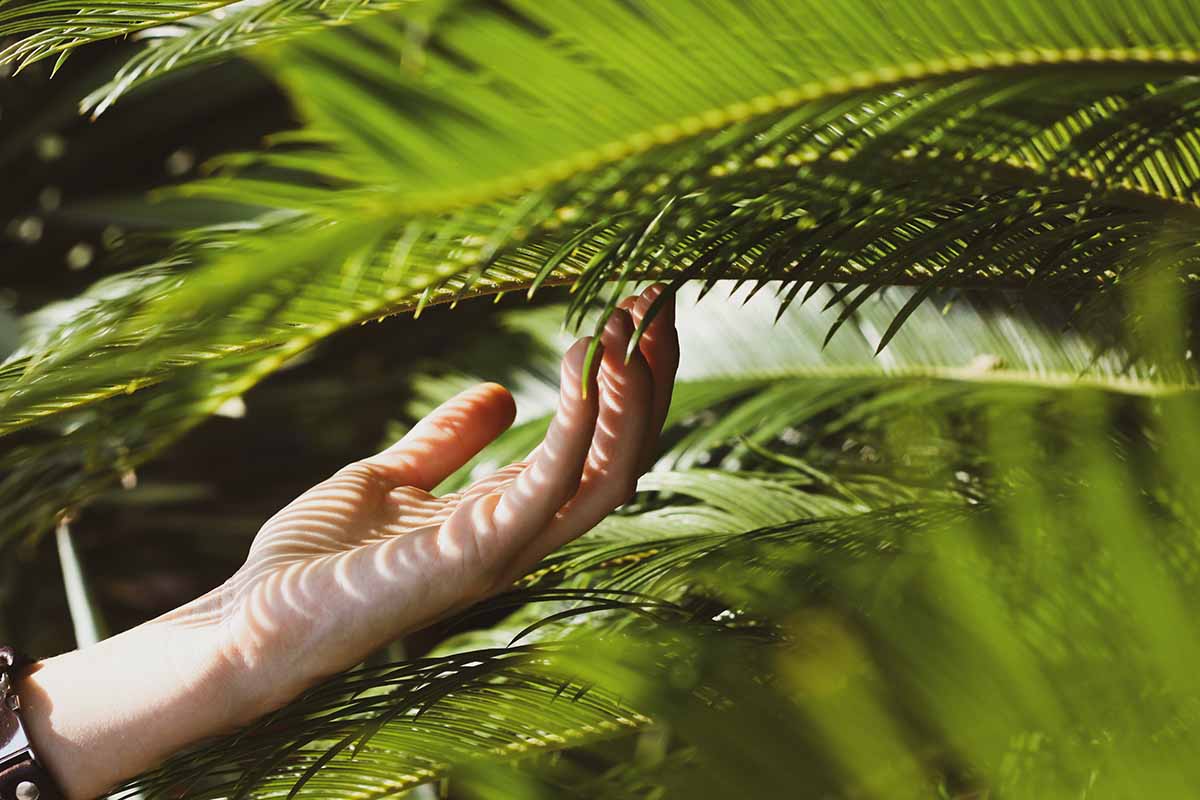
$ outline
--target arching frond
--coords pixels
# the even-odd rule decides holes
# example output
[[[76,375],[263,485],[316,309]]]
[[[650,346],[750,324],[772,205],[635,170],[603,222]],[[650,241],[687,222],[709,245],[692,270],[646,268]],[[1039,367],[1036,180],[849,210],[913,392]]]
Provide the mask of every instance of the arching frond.
[[[99,106],[97,114],[116,97],[156,74],[219,58],[235,51],[331,25],[340,25],[366,14],[403,8],[413,4],[413,0],[192,0],[167,4],[151,2],[101,5],[54,2],[6,2],[0,6],[0,35],[19,37],[0,52],[0,63],[12,63],[19,69],[42,59],[57,56],[60,63],[75,47],[117,37],[136,35],[150,40],[151,46],[134,56],[109,83],[83,102],[86,107]]]
[[[574,284],[573,320],[598,300],[611,304],[632,278],[785,280],[784,305],[814,286],[842,282],[836,327],[885,284],[921,285],[877,340],[885,345],[925,295],[943,287],[1010,287],[1074,297],[1127,280],[1138,268],[1193,270],[1197,138],[1193,133],[1192,30],[1182,9],[1166,2],[1136,19],[1119,4],[1103,4],[1100,18],[1065,5],[1049,15],[1007,7],[994,19],[972,4],[946,3],[941,23],[955,34],[935,33],[914,6],[861,4],[830,14],[804,14],[766,4],[716,3],[683,11],[649,4],[634,16],[626,4],[523,6],[507,13],[469,3],[443,18],[418,70],[393,69],[412,49],[403,24],[385,14],[289,43],[266,62],[297,97],[310,123],[270,152],[229,162],[235,174],[194,185],[188,191],[261,206],[264,216],[237,232],[198,232],[179,263],[93,303],[0,367],[0,432],[24,438],[8,464],[68,491],[53,502],[45,495],[10,513],[27,520],[83,501],[114,473],[148,458],[209,412],[333,332],[378,317],[457,298],[563,283]],[[1147,136],[1145,118],[1168,120],[1174,136]],[[78,446],[66,453],[52,439],[69,426]],[[9,474],[7,487],[26,486],[23,476]]]

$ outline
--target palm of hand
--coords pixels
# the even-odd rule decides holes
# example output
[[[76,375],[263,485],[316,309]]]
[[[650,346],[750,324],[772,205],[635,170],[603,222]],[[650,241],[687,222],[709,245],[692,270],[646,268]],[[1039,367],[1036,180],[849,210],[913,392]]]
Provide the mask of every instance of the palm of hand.
[[[262,528],[242,569],[221,589],[221,614],[234,650],[247,665],[290,664],[296,668],[270,671],[288,675],[272,692],[285,699],[318,678],[347,667],[386,642],[502,589],[556,548],[587,531],[632,495],[637,479],[651,458],[669,403],[679,350],[669,304],[652,322],[629,361],[624,358],[632,331],[662,289],[654,286],[637,299],[628,298],[604,330],[603,354],[584,381],[582,373],[588,339],[577,341],[563,359],[559,407],[544,442],[528,457],[476,482],[464,492],[435,497],[430,491],[511,424],[515,411],[510,394],[495,384],[481,384],[442,405],[392,448],[344,468],[284,508]]]

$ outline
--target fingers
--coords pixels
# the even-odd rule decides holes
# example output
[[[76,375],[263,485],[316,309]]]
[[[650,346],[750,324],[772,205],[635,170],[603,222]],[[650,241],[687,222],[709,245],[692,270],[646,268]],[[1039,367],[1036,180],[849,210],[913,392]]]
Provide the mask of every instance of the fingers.
[[[398,485],[411,485],[429,491],[462,466],[511,425],[515,415],[515,404],[509,392],[499,384],[485,383],[467,390],[444,403],[423,419],[397,443],[380,453],[360,462],[382,471],[387,479]]]
[[[673,299],[663,303],[629,359],[625,359],[634,330],[666,289],[656,284],[635,298],[626,299],[608,321],[602,335],[602,354],[584,380],[583,370],[590,339],[579,340],[563,357],[558,408],[545,438],[525,464],[515,464],[469,489],[437,533],[438,548],[459,565],[465,583],[496,588],[514,579],[558,547],[588,531],[635,493],[637,480],[656,454],[659,435],[669,407],[679,359],[679,342],[674,326]],[[408,473],[412,482],[430,489],[512,422],[511,400],[505,392],[501,405],[489,393],[500,388],[484,386],[455,398],[420,424],[408,437],[373,460],[397,461],[396,474]],[[491,415],[492,423],[477,419]]]
[[[651,323],[642,333],[638,346],[650,369],[653,377],[653,416],[642,450],[642,467],[643,471],[651,466],[658,451],[658,442],[669,411],[679,361],[680,351],[678,335],[675,325],[675,299],[672,295],[662,303]],[[667,288],[661,284],[654,284],[646,289],[639,297],[626,298],[622,305],[630,310],[635,325],[640,325],[655,302]]]
[[[527,465],[503,492],[495,511],[495,524],[504,536],[528,537],[543,529],[567,501],[575,494],[582,476],[596,426],[601,394],[597,382],[597,375],[601,362],[607,362],[610,352],[606,338],[602,359],[595,359],[586,380],[586,394],[584,388],[583,373],[587,351],[591,342],[590,337],[577,341],[564,356],[561,367],[559,404],[545,438],[531,456]]]
[[[633,495],[641,471],[642,447],[651,424],[653,396],[653,381],[649,367],[639,350],[626,362],[624,355],[634,330],[633,320],[629,312],[619,309],[608,322],[603,334],[604,356],[599,376],[599,413],[582,477],[576,494],[539,536],[531,540],[513,561],[510,570],[510,578],[514,579],[549,553],[587,531]]]

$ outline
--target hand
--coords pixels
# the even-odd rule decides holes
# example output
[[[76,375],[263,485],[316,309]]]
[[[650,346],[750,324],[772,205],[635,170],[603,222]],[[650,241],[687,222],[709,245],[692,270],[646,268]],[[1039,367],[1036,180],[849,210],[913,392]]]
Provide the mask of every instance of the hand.
[[[284,508],[260,530],[244,567],[221,589],[220,614],[229,636],[230,653],[244,668],[256,712],[282,704],[316,680],[350,666],[386,642],[507,587],[552,551],[586,532],[633,495],[638,478],[652,459],[669,405],[678,358],[678,342],[669,305],[658,314],[627,362],[625,356],[633,330],[662,289],[655,285],[637,298],[628,298],[608,322],[590,375],[582,375],[590,338],[578,340],[562,360],[559,405],[544,442],[529,457],[480,480],[463,492],[436,497],[429,492],[511,425],[515,411],[511,394],[496,384],[481,384],[444,403],[390,449],[349,465]]]
[[[589,339],[577,341],[563,359],[559,406],[545,440],[529,457],[475,483],[464,492],[438,497],[429,492],[512,424],[513,398],[500,386],[485,383],[446,402],[388,450],[349,465],[281,510],[258,532],[245,565],[221,587],[176,611],[89,648],[45,661],[18,688],[35,747],[70,798],[88,798],[150,767],[190,742],[245,723],[290,700],[319,679],[353,665],[385,643],[504,588],[555,549],[586,532],[634,493],[637,478],[651,461],[670,401],[679,354],[671,304],[663,307],[626,362],[629,337],[662,289],[656,286],[624,302],[603,331],[603,354],[587,377],[582,374]]]

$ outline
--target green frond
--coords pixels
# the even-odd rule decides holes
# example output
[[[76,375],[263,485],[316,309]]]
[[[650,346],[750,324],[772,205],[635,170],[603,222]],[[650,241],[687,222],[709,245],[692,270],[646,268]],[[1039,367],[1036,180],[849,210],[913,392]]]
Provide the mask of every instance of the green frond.
[[[129,60],[111,80],[82,101],[84,109],[99,114],[119,96],[157,75],[229,56],[241,50],[330,26],[345,25],[364,15],[412,7],[418,0],[289,0],[247,3],[240,0],[177,0],[171,3],[137,2],[77,4],[45,0],[18,3],[10,0],[0,5],[0,36],[19,38],[0,51],[0,64],[14,64],[19,70],[45,58],[57,56],[59,65],[75,47],[118,37],[132,36],[148,40],[149,45]],[[437,5],[431,0],[424,5]]]
[[[57,55],[61,58],[72,48],[93,42],[129,34],[158,26],[170,24],[189,17],[214,11],[233,4],[237,0],[180,0],[171,3],[141,2],[102,4],[76,4],[49,0],[42,2],[15,2],[9,0],[0,6],[0,35],[19,37],[0,52],[0,63],[13,63],[23,67],[41,59]]]
[[[909,384],[915,396],[943,383],[985,390],[987,415],[961,402],[917,408],[926,419],[967,416],[968,426],[948,428],[963,446],[932,455],[947,471],[957,470],[976,439],[995,477],[982,505],[968,492],[921,488],[903,505],[866,502],[852,473],[828,480],[796,456],[806,445],[782,436],[749,453],[753,469],[658,470],[647,476],[635,505],[540,565],[515,591],[487,603],[482,612],[522,611],[485,634],[448,642],[445,656],[349,673],[238,735],[203,746],[124,789],[163,797],[185,785],[196,797],[339,797],[384,795],[445,777],[469,781],[474,766],[560,750],[583,752],[661,725],[673,731],[713,769],[699,786],[676,770],[653,775],[687,796],[706,796],[703,783],[756,770],[761,791],[775,791],[802,767],[780,768],[771,747],[803,755],[805,776],[832,792],[885,773],[884,786],[920,787],[956,778],[960,760],[984,784],[1028,788],[1030,781],[1050,781],[1050,796],[1073,796],[1092,763],[1117,780],[1149,753],[1111,756],[1100,733],[1135,742],[1173,730],[1170,751],[1189,745],[1194,718],[1181,714],[1169,698],[1190,697],[1196,641],[1184,636],[1174,593],[1194,591],[1197,550],[1186,519],[1193,487],[1184,473],[1157,484],[1158,500],[1150,504],[1132,470],[1138,457],[1166,463],[1195,449],[1183,426],[1171,441],[1143,436],[1123,450],[1098,434],[1128,399],[1125,391],[1065,391],[1061,382],[1030,383],[1028,371],[1066,369],[1075,357],[1103,375],[1105,353],[1098,361],[1015,314],[953,306],[969,330],[1030,330],[1003,340],[1040,343],[1014,355],[1027,376],[1004,387],[1026,396],[1017,406],[998,405],[997,383],[916,379],[879,370],[870,380]],[[875,410],[878,394],[845,395],[831,417],[790,402],[761,415],[799,429],[814,420],[843,445],[858,439]],[[788,364],[819,341],[820,313],[810,338],[778,337],[743,365],[752,395],[768,395]],[[1147,646],[1136,686],[1171,687],[1128,713],[1129,688],[1100,668],[1133,637]],[[1039,730],[1055,758],[1014,772],[998,767],[1019,732]],[[923,338],[946,319],[924,305],[896,341],[897,352],[937,347],[946,337]],[[1190,398],[1160,395],[1161,409],[1141,408],[1152,426],[1193,411]],[[515,321],[529,335],[545,335],[553,310]],[[889,443],[903,454],[931,446],[923,430]],[[733,731],[765,739],[721,761]],[[878,732],[868,753],[845,729],[848,720]],[[535,362],[517,388],[531,398],[543,380]],[[714,374],[736,383],[739,366],[715,355]],[[761,308],[725,305],[720,316],[763,318]],[[701,323],[704,304],[681,308],[684,330]],[[958,677],[950,697],[930,697],[923,687],[945,687],[945,671]],[[890,480],[914,469],[914,462],[897,459],[879,476]],[[1064,416],[1036,426],[1048,403],[1061,405]],[[840,445],[845,468],[871,473]],[[482,648],[485,638],[520,638],[519,643]],[[1183,768],[1163,773],[1164,786],[1188,777]],[[869,303],[858,315],[864,332],[872,329]],[[1010,449],[995,449],[999,432]],[[1088,674],[1084,686],[1066,679]]]
[[[32,474],[45,486],[72,486],[55,501],[39,491],[9,514],[44,527],[47,513],[87,500],[113,473],[146,459],[228,400],[337,330],[432,303],[561,283],[573,285],[572,321],[598,301],[610,307],[633,279],[656,276],[672,280],[788,281],[783,307],[821,284],[841,283],[831,332],[886,284],[921,286],[875,339],[882,348],[929,293],[944,287],[1009,287],[1073,298],[1120,284],[1146,265],[1190,275],[1196,258],[1196,137],[1191,134],[1191,28],[1171,2],[1145,18],[1103,3],[1102,25],[1067,5],[1026,25],[983,16],[975,4],[946,4],[949,39],[908,6],[851,5],[836,15],[724,2],[686,10],[649,4],[637,14],[616,2],[583,7],[538,4],[504,13],[467,3],[442,17],[417,63],[402,19],[380,14],[286,43],[265,57],[267,66],[293,91],[309,123],[265,153],[230,160],[231,172],[184,191],[263,208],[263,216],[235,231],[197,231],[172,264],[86,308],[0,366],[0,431],[22,448],[5,463],[22,465],[5,479],[14,491]],[[1140,120],[1146,114],[1179,121],[1173,137],[1146,137]],[[66,454],[52,440],[65,428],[86,444]],[[875,43],[865,19],[903,33]]]
[[[515,647],[471,652],[352,671],[309,692],[301,703],[292,704],[236,734],[167,761],[162,767],[111,793],[112,799],[140,795],[148,799],[174,796],[180,786],[186,786],[190,796],[200,798],[289,796],[333,799],[391,795],[441,775],[449,763],[461,763],[488,756],[518,757],[544,750],[578,745],[641,727],[648,721],[608,693],[564,681],[552,668],[556,648]]]
[[[1081,75],[1101,73],[1109,62],[1126,74],[1157,64],[1178,75],[1191,73],[1200,34],[1185,3],[1164,3],[1157,13],[1136,19],[1121,3],[1055,4],[1040,13],[1021,3],[986,10],[973,3],[893,3],[886,6],[856,0],[833,9],[760,3],[719,2],[699,7],[657,3],[515,4],[507,14],[483,5],[465,7],[435,29],[437,47],[422,63],[419,75],[391,68],[404,37],[385,20],[370,20],[352,31],[296,42],[275,67],[319,129],[342,136],[367,103],[403,100],[413,116],[375,115],[363,154],[383,156],[401,189],[400,207],[417,210],[447,203],[470,203],[555,183],[605,164],[737,124],[770,118],[826,98],[873,92],[916,81],[1010,72],[1012,82],[1034,67],[1053,68],[1078,63]],[[421,157],[395,159],[397,152]],[[536,135],[528,127],[538,119]]]
[[[1164,507],[1146,503],[1135,467],[1105,442],[1108,421],[1102,413],[1057,449],[1037,450],[1038,434],[1014,417],[994,419],[995,466],[1028,470],[1039,478],[1010,497],[993,496],[988,509],[960,507],[944,513],[918,508],[790,525],[720,537],[700,535],[641,541],[641,558],[630,550],[622,566],[580,561],[575,577],[591,576],[592,585],[684,590],[700,613],[750,627],[781,619],[781,645],[760,649],[676,626],[631,628],[571,661],[569,675],[614,687],[670,734],[673,746],[688,755],[689,771],[636,770],[662,797],[727,797],[726,781],[775,797],[797,781],[831,796],[897,797],[951,796],[985,788],[1023,796],[1070,797],[1091,786],[1098,796],[1120,796],[1150,784],[1166,796],[1183,793],[1195,776],[1183,753],[1195,742],[1197,684],[1189,665],[1198,645],[1185,621],[1196,602],[1195,527]],[[593,755],[590,748],[579,760],[534,761],[526,770],[534,785],[509,777],[503,785],[530,792]],[[470,769],[457,773],[456,792],[487,797],[486,778]],[[1193,448],[1191,435],[1152,446],[1154,460]],[[1191,496],[1188,477],[1148,478],[1159,490]],[[584,540],[576,546],[601,558],[606,543]],[[1174,412],[1165,429],[1191,431]],[[1075,394],[1077,412],[1097,398]],[[621,570],[637,579],[620,584]]]

